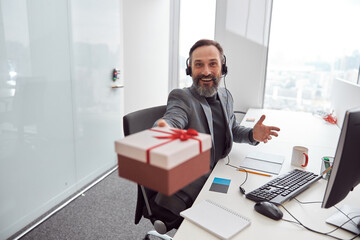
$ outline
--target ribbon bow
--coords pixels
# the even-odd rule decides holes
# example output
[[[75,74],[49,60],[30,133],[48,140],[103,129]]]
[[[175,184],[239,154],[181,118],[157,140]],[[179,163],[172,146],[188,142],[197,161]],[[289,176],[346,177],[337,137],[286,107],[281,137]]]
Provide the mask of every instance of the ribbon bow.
[[[175,140],[176,139],[180,139],[181,141],[185,141],[189,139],[193,139],[194,136],[198,136],[198,132],[196,130],[192,129],[185,130],[177,129],[171,129],[171,131],[175,133],[173,133],[163,132],[171,135],[167,136],[155,136],[155,138],[160,139],[171,139]]]
[[[168,136],[155,136],[155,138],[160,139],[169,139],[169,141],[164,142],[154,146],[146,150],[146,159],[147,163],[150,163],[150,151],[153,149],[166,144],[175,140],[179,139],[182,141],[187,141],[188,139],[192,139],[198,141],[199,143],[199,148],[200,154],[202,151],[202,143],[200,139],[194,137],[199,135],[197,131],[193,129],[184,130],[180,129],[169,129],[174,133],[159,130],[155,129],[148,129],[152,131],[159,132],[169,134]]]

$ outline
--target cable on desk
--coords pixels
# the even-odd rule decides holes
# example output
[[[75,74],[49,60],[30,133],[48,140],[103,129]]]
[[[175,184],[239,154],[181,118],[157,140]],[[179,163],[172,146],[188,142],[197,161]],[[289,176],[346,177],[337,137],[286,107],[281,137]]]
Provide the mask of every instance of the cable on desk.
[[[232,165],[230,163],[230,158],[228,154],[227,159],[228,157],[228,163],[227,161],[226,165],[237,169],[243,169],[246,174],[245,176],[245,180],[241,183],[239,187],[242,193],[245,194],[245,190],[241,187],[244,185],[248,178],[248,171],[247,173],[246,169]]]
[[[340,226],[342,226],[346,223],[350,221],[356,226],[357,226],[357,223],[356,223],[352,220],[357,217],[360,217],[360,215],[357,215],[351,218],[339,208],[336,206],[334,206],[337,210],[349,219],[350,220],[346,221],[343,225]],[[359,233],[358,236],[360,235]]]
[[[310,231],[318,234],[325,235],[331,237],[335,239],[342,240],[342,239],[336,237],[331,235],[329,235],[326,233],[320,232],[316,230],[314,230],[308,227],[303,224],[294,216],[281,204],[280,205],[290,216],[296,220],[298,224],[299,224],[306,229]]]
[[[324,202],[322,201],[317,201],[307,202],[303,202],[297,199],[298,198],[292,198],[294,199],[301,204],[311,204],[320,203],[320,204]]]
[[[239,167],[235,166],[230,164],[230,158],[228,154],[227,159],[228,157],[228,162],[225,164],[227,165],[234,168],[239,169]]]
[[[229,93],[226,86],[226,73],[224,76],[224,84],[226,92],[227,99],[226,100],[226,109],[228,109],[228,101]],[[246,194],[245,193],[244,187],[243,189],[242,186],[247,180],[248,176],[248,172],[244,169],[242,169],[246,172],[246,176],[244,182],[240,184],[239,188],[242,194]],[[228,154],[227,158],[228,156],[228,163],[226,165],[233,167],[237,169],[239,169],[238,167],[231,165],[230,164],[230,159]],[[241,112],[241,113],[246,114],[245,112]],[[230,119],[227,120],[230,122]],[[236,113],[236,112],[237,111],[233,112]],[[239,111],[238,113],[240,113]]]
[[[331,237],[335,239],[342,240],[344,240],[335,236],[330,235],[330,234],[339,229],[344,225],[353,219],[358,217],[360,216],[355,216],[351,218],[350,218],[347,216],[349,219],[349,220],[345,222],[341,225],[332,230],[332,231],[324,233],[310,228],[306,226],[302,223],[293,215],[281,204],[280,205],[290,216],[296,220],[296,222],[290,220],[282,219],[285,221],[292,223],[298,224],[300,225],[309,231],[319,234]],[[294,198],[296,200],[300,203],[302,204],[321,203],[323,203],[318,201],[316,202],[302,202]],[[348,240],[352,240],[360,236],[360,234],[358,234],[352,238]],[[344,214],[346,215],[345,212]]]
[[[333,232],[339,229],[347,223],[351,221],[356,227],[357,223],[354,222],[353,219],[359,217],[358,215],[351,218],[339,208],[335,205],[334,204],[334,208],[335,208],[346,217],[348,218],[348,221],[344,222],[344,223],[333,230],[329,232],[328,233],[328,234]],[[295,200],[301,204],[308,204],[319,203],[323,203],[323,201],[304,202],[301,201],[296,198],[294,198]],[[356,235],[359,236],[360,234]]]
[[[234,111],[234,113],[246,114],[246,112],[242,111]]]

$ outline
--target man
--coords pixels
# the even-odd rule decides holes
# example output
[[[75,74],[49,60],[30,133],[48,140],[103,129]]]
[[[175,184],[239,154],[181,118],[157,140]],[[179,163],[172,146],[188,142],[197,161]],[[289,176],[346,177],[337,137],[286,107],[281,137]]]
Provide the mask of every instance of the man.
[[[233,99],[229,91],[224,88],[219,88],[219,84],[222,76],[227,74],[226,59],[220,44],[212,40],[203,39],[196,42],[190,50],[187,62],[187,74],[192,76],[193,84],[190,88],[176,89],[169,94],[166,112],[162,119],[158,120],[156,124],[159,126],[163,126],[184,129],[194,129],[202,133],[211,134],[212,138],[211,160],[210,165],[211,171],[218,160],[227,156],[231,150],[232,146],[232,142],[245,143],[256,145],[260,142],[266,142],[271,140],[272,136],[278,136],[277,131],[281,130],[276,127],[263,125],[265,115],[263,115],[253,128],[248,128],[241,126],[237,123],[233,110]],[[210,173],[208,173],[176,193],[169,197],[159,194],[154,201],[159,205],[169,210],[177,215],[183,210],[191,206],[198,194]]]

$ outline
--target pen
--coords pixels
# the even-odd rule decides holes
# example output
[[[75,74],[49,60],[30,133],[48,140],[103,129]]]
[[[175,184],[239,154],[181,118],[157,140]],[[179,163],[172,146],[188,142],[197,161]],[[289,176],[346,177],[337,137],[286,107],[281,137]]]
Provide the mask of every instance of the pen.
[[[256,172],[243,169],[238,169],[238,171],[246,172],[250,173],[264,176],[269,177],[271,177],[271,175],[263,173]]]
[[[321,175],[323,175],[329,171],[330,169],[331,171],[332,166],[328,167]]]

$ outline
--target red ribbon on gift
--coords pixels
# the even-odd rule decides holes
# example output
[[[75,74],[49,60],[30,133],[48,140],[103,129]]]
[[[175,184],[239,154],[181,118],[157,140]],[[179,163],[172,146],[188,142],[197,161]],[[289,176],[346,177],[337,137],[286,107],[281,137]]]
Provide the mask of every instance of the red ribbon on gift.
[[[198,136],[198,132],[196,130],[192,129],[185,130],[177,129],[169,129],[173,132],[168,132],[155,129],[149,129],[149,130],[157,132],[169,134],[170,135],[164,136],[155,136],[155,138],[160,139],[169,139],[169,141],[164,142],[154,146],[146,150],[146,161],[149,165],[150,161],[150,151],[153,149],[166,144],[175,140],[179,139],[182,141],[186,141],[190,139],[197,140],[199,143],[199,148],[200,154],[202,151],[202,143],[200,139],[195,138],[195,136]]]

